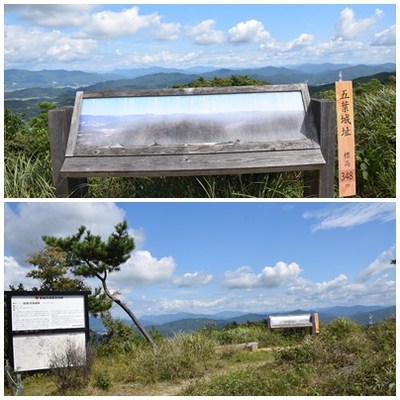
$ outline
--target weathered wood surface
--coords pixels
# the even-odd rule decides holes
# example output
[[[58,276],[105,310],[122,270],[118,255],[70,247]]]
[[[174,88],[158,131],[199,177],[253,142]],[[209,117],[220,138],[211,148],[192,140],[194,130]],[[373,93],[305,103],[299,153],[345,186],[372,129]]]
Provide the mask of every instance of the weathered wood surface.
[[[324,99],[311,99],[310,107],[312,111],[314,118],[322,153],[325,160],[325,166],[319,171],[307,171],[305,174],[305,184],[304,197],[334,198],[335,160],[336,149],[335,144],[336,133],[335,128],[335,102]]]
[[[68,138],[71,124],[71,120],[74,108],[69,106],[55,109],[49,111],[48,116],[50,146],[52,161],[53,185],[54,183],[55,191],[57,197],[82,197],[85,193],[85,185],[87,181],[86,177],[82,177],[78,179],[74,178],[67,178],[61,175],[61,168],[64,161]]]
[[[144,89],[124,90],[94,91],[82,92],[82,98],[101,98],[118,97],[147,96],[151,97],[156,96],[180,96],[202,94],[225,94],[246,93],[279,92],[297,91],[302,90],[308,93],[307,84],[298,84],[276,85],[239,86],[221,87],[178,88],[160,89]]]
[[[167,157],[162,155],[146,156],[138,156],[100,157],[95,160],[84,157],[78,157],[66,158],[61,173],[65,176],[73,177],[94,176],[170,176],[230,174],[270,172],[320,169],[326,164],[319,148],[312,150],[301,150],[274,152],[231,153],[213,154],[170,155]]]

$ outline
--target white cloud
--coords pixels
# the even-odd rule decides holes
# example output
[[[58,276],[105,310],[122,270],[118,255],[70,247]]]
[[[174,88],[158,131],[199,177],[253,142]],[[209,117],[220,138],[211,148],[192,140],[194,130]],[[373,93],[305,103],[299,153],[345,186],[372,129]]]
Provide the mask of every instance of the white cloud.
[[[108,40],[109,39],[133,35],[142,29],[154,27],[160,25],[160,16],[156,13],[148,15],[139,15],[139,8],[135,6],[134,7],[118,12],[108,11],[104,11],[92,14],[90,22],[85,26],[81,33],[87,36]]]
[[[257,42],[269,40],[271,37],[269,32],[265,31],[264,27],[262,23],[256,20],[251,20],[239,23],[228,31],[229,35],[229,41],[234,44],[244,44],[253,42]]]
[[[181,36],[181,24],[179,23],[171,22],[173,23],[161,24],[159,28],[159,29],[152,32],[151,35],[152,38],[158,41],[164,42],[178,40]]]
[[[97,41],[87,37],[87,39],[74,37],[56,30],[50,32],[46,32],[36,28],[27,28],[16,25],[11,26],[5,26],[4,45],[4,50],[7,60],[7,64],[17,66],[20,64],[32,63],[36,66],[43,64],[46,65],[51,65],[59,62],[64,63],[80,61],[86,60],[94,58],[93,53],[97,48]]]
[[[17,14],[19,18],[30,23],[28,24],[49,28],[59,28],[57,29],[73,26],[80,26],[88,22],[90,18],[90,12],[96,5],[66,4],[5,4],[4,7],[5,12],[12,12]]]
[[[375,10],[375,14],[369,18],[361,19],[363,20],[356,21],[354,11],[350,8],[346,7],[342,12],[338,20],[336,21],[335,26],[336,33],[338,38],[340,37],[346,40],[352,40],[363,35],[377,20],[383,16],[383,12],[378,9]]]
[[[125,212],[114,203],[108,202],[92,202],[88,203],[66,202],[27,202],[18,204],[18,212],[14,212],[7,203],[5,203],[4,222],[4,243],[6,254],[13,256],[19,264],[24,265],[27,254],[36,251],[44,245],[41,239],[42,235],[64,237],[75,233],[82,224],[95,235],[101,235],[104,240],[114,231],[114,227],[124,219]],[[144,234],[142,230],[135,231],[130,228],[130,232],[140,246],[144,239]]]
[[[234,296],[225,296],[214,299],[206,297],[199,296],[195,299],[178,299],[174,298],[170,299],[164,297],[157,299],[149,299],[142,302],[142,307],[141,314],[147,313],[154,314],[175,313],[184,311],[186,312],[212,314],[219,311],[234,310],[237,306],[237,296],[233,295]]]
[[[120,62],[122,66],[130,67],[132,64],[144,66],[145,65],[158,65],[162,64],[166,66],[172,65],[176,67],[178,64],[194,63],[199,60],[202,54],[202,51],[184,53],[182,54],[164,50],[158,53],[152,54],[134,52],[124,57]]]
[[[147,250],[140,250],[134,252],[129,260],[125,264],[121,265],[121,269],[114,274],[110,274],[108,280],[110,288],[119,291],[124,290],[129,292],[132,288],[144,285],[149,285],[161,282],[172,278],[176,264],[174,260],[171,256],[158,259],[154,257]]]
[[[374,275],[381,274],[387,270],[395,268],[395,264],[391,264],[391,260],[395,258],[395,246],[393,246],[388,250],[383,252],[366,268],[359,273],[356,280],[358,282],[364,282],[371,278]]]
[[[253,273],[251,268],[247,266],[239,268],[235,271],[229,271],[225,272],[223,284],[224,287],[230,289],[243,289],[266,288],[272,288],[279,287],[291,280],[295,279],[303,270],[295,263],[287,264],[283,262],[278,262],[275,267],[265,267],[260,274],[257,275]]]
[[[301,278],[298,279],[292,284],[287,293],[290,295],[294,295],[303,297],[311,299],[324,298],[331,296],[332,292],[342,289],[349,279],[343,274],[340,274],[339,276],[328,282],[314,283],[310,280],[308,280]]]
[[[190,273],[186,273],[180,276],[174,276],[172,279],[172,284],[178,287],[198,287],[203,286],[210,282],[213,278],[212,274],[208,274],[204,271],[199,271],[201,272]]]
[[[227,40],[223,31],[218,31],[213,29],[217,21],[210,19],[202,22],[194,26],[185,26],[186,36],[193,38],[193,43],[200,45],[204,45],[221,44]]]
[[[312,226],[312,231],[315,232],[319,230],[338,228],[349,228],[367,223],[371,221],[378,220],[382,222],[388,222],[394,220],[396,216],[396,204],[393,202],[381,202],[377,203],[351,203],[341,206],[329,206],[315,212],[307,212],[302,215],[305,219],[315,218],[321,221],[317,224]]]
[[[26,274],[34,267],[28,269],[21,266],[14,257],[10,256],[4,256],[4,289],[8,291],[10,285],[17,287],[21,283],[24,285],[25,289],[30,289],[35,286],[39,286],[40,282],[35,279],[30,278],[26,278]]]
[[[396,44],[396,25],[393,25],[388,29],[376,34],[375,35],[373,41],[371,42],[371,46],[395,46]]]
[[[291,41],[283,42],[285,41],[279,41],[273,38],[269,38],[265,43],[260,44],[259,49],[263,51],[286,52],[291,52],[290,54],[294,54],[293,52],[300,51],[306,47],[310,46],[315,39],[315,37],[311,34],[301,34],[299,37]]]

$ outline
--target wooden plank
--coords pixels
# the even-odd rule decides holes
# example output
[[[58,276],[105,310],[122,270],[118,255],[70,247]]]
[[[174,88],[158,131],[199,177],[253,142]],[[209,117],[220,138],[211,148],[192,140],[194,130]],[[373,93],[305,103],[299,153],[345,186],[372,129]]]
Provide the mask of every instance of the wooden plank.
[[[221,153],[244,152],[258,152],[273,151],[296,150],[316,149],[321,148],[317,143],[311,140],[285,141],[271,141],[255,143],[240,143],[236,142],[218,143],[212,143],[196,145],[158,146],[116,147],[77,147],[74,156],[86,156],[90,157],[131,155],[135,156],[144,155],[200,154]]]
[[[73,177],[94,176],[171,176],[230,174],[289,171],[321,169],[325,165],[325,161],[319,149],[312,150],[302,150],[275,152],[240,153],[177,155],[132,156],[108,157],[98,157],[96,161],[83,157],[66,157],[61,173],[65,176]]]
[[[304,197],[334,198],[335,156],[335,106],[335,102],[324,99],[311,99],[311,107],[318,134],[318,141],[321,147],[321,151],[326,162],[325,166],[319,171],[309,171],[305,173],[305,184]]]
[[[73,114],[73,107],[68,106],[55,109],[49,111],[48,116],[50,146],[52,161],[53,185],[54,183],[55,191],[57,197],[82,197],[85,193],[86,177],[81,176],[83,179],[66,178],[61,175],[60,171],[64,161],[71,121]]]
[[[279,92],[294,91],[302,91],[308,94],[307,84],[298,84],[276,85],[239,86],[221,87],[214,87],[210,88],[206,87],[198,88],[181,88],[159,89],[145,89],[123,90],[95,91],[86,91],[82,92],[83,99],[90,98],[127,97],[139,97],[146,96],[150,97],[157,96],[179,96],[203,94],[224,94],[247,93]]]

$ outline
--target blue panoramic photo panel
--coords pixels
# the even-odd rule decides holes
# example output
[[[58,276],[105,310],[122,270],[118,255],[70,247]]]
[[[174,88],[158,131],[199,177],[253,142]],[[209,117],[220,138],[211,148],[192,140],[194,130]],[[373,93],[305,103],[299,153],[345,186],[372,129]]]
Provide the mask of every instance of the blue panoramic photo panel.
[[[124,147],[193,144],[232,143],[246,143],[274,140],[306,140],[306,134],[303,124],[305,113],[301,91],[287,92],[247,93],[199,95],[107,98],[91,98],[83,99],[79,124],[77,146],[82,147]]]

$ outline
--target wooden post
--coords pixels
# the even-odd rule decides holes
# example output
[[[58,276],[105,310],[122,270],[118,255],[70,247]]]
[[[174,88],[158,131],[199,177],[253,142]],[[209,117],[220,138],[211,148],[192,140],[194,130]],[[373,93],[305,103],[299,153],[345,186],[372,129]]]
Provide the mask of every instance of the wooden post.
[[[23,396],[23,392],[22,387],[23,389],[22,383],[21,374],[17,374],[17,388],[16,393],[17,391],[17,396]]]
[[[68,106],[55,109],[49,111],[48,116],[49,124],[50,146],[52,160],[53,178],[53,183],[55,187],[57,197],[82,197],[86,194],[87,188],[86,186],[87,180],[86,178],[62,178],[60,171],[64,160],[68,139],[73,111],[73,106]]]
[[[5,367],[7,379],[8,384],[11,397],[12,395],[13,397],[13,391],[12,380],[10,374],[10,368],[8,360],[6,360],[6,365]]]
[[[319,334],[319,315],[318,313],[314,313],[314,318],[313,322],[314,330],[316,334]]]
[[[305,184],[304,197],[334,198],[335,161],[335,140],[336,136],[335,125],[335,103],[329,100],[312,98],[310,103],[319,138],[322,154],[327,164],[319,171],[309,171],[305,172]]]

